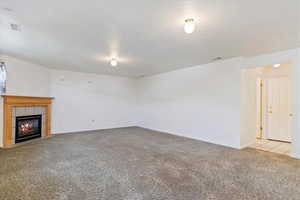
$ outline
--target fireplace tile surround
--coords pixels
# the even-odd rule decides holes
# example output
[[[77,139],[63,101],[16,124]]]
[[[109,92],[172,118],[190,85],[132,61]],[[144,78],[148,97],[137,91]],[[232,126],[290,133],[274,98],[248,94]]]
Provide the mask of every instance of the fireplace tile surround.
[[[15,146],[16,122],[16,117],[25,116],[38,115],[42,115],[42,120],[41,127],[42,125],[41,134],[41,138],[51,136],[51,110],[52,100],[55,98],[49,97],[40,97],[20,96],[6,95],[2,95],[4,100],[3,107],[4,112],[3,119],[4,124],[3,135],[3,148],[7,148]]]
[[[37,115],[42,115],[42,137],[45,137],[46,135],[46,129],[45,131],[46,123],[46,107],[42,106],[27,106],[29,107],[23,106],[25,107],[13,107],[12,110],[12,133],[11,144],[13,145],[15,144],[15,140],[16,122],[16,117],[24,116]]]

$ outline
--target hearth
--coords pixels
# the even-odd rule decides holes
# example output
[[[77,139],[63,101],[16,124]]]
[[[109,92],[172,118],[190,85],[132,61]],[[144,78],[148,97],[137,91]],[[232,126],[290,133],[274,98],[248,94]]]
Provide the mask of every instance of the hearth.
[[[16,117],[15,142],[16,143],[22,142],[25,141],[32,139],[41,137],[42,123],[42,115],[31,115],[29,116],[20,116]]]

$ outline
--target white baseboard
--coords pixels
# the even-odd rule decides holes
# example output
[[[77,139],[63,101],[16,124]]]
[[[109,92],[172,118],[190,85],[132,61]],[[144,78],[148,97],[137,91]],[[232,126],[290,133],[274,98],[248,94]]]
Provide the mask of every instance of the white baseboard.
[[[241,145],[239,149],[243,149],[251,146],[255,144],[255,141],[251,141],[253,142],[249,142],[248,144]]]
[[[236,149],[240,149],[242,148],[232,145],[225,144],[221,143],[218,143],[214,141],[212,141],[206,140],[202,138],[198,138],[184,135],[185,134],[175,133],[170,131],[157,129],[153,128],[143,127],[145,126],[138,125],[138,127],[145,129],[146,129],[159,132],[166,133],[172,135],[178,136],[191,139],[197,140],[208,143],[213,144],[214,144],[227,147]]]
[[[108,127],[96,129],[84,129],[80,130],[68,131],[60,131],[52,132],[53,135],[65,134],[74,133],[88,132],[99,131],[111,129],[125,128],[136,127],[138,126],[121,126],[119,127]]]

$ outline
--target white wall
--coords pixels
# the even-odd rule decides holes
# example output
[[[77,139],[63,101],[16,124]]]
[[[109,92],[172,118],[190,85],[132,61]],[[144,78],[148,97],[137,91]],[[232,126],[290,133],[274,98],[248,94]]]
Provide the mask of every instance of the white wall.
[[[242,69],[241,72],[242,83],[241,88],[241,143],[240,145],[242,149],[249,146],[254,143],[255,143],[257,130],[257,78],[259,77],[258,70],[255,68],[252,68],[248,69]]]
[[[52,127],[54,133],[58,133],[98,129],[132,126],[136,125],[135,112],[136,98],[135,79],[93,74],[62,71],[50,70],[42,66],[38,65],[16,58],[9,56],[1,55],[0,59],[6,62],[8,74],[7,81],[7,94],[12,95],[35,96],[51,96],[55,97],[52,113],[53,122]],[[3,109],[0,109],[0,147],[3,146],[2,136],[3,132]],[[1,97],[0,102],[0,107],[3,108],[3,100]]]
[[[49,72],[50,70],[40,65],[35,64],[19,59],[9,56],[4,56],[4,55],[0,57],[6,63],[7,71],[7,89],[6,93],[11,95],[32,96],[49,96]]]
[[[1,60],[5,61],[7,68],[7,94],[13,95],[34,96],[49,96],[49,70],[39,65],[34,64],[26,61],[9,56],[1,55],[0,58]],[[0,101],[0,148],[3,144],[2,138],[3,130],[3,100],[1,96]]]
[[[162,131],[215,143],[238,148],[240,147],[240,137],[241,89],[241,58],[232,59],[191,68],[184,69],[140,79],[138,83],[139,89],[138,95],[140,104],[139,105],[140,117],[139,126]]]
[[[300,116],[299,77],[300,64],[299,48],[285,51],[252,57],[231,59],[220,62],[175,71],[144,78],[138,80],[138,105],[140,121],[138,123],[139,126],[162,131],[233,147],[238,148],[242,148],[247,146],[253,142],[254,138],[251,131],[256,131],[256,119],[255,115],[256,103],[256,95],[249,98],[249,90],[255,94],[255,84],[249,85],[245,79],[253,78],[256,75],[244,75],[245,70],[261,66],[271,65],[276,63],[291,62],[294,71],[293,86],[294,95],[293,99],[294,105],[294,112],[293,147],[294,151],[293,156],[300,158],[300,138],[299,134],[300,130]]]
[[[135,112],[136,98],[135,79],[119,77],[73,72],[52,70],[51,73],[51,96],[55,97],[53,104],[53,114],[52,129],[53,133],[59,133],[90,130],[121,127],[136,126]]]
[[[292,98],[293,102],[292,106],[293,111],[292,130],[292,145],[293,147],[292,152],[293,152],[292,156],[300,159],[300,77],[299,79],[300,71],[300,49],[298,49],[298,51],[296,55],[296,58],[293,64],[292,71]]]
[[[53,131],[56,133],[128,126],[138,125],[146,128],[155,129],[237,148],[243,147],[247,144],[249,136],[244,126],[245,116],[243,97],[244,91],[242,79],[242,69],[268,65],[277,63],[292,62],[292,69],[293,109],[294,113],[293,122],[293,156],[300,158],[300,81],[299,77],[300,71],[300,61],[299,48],[275,53],[248,58],[236,58],[200,66],[175,71],[136,80],[127,78],[52,70],[46,69],[40,66],[9,57],[4,57],[8,67],[8,93],[17,95],[40,96],[52,96],[56,97],[53,107]],[[0,133],[2,133],[2,112],[0,108]]]

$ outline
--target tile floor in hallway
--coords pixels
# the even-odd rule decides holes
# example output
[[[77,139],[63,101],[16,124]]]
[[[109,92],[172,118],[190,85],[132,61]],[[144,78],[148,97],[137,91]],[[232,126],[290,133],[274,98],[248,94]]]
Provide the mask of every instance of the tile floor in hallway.
[[[254,144],[249,147],[265,151],[281,154],[288,155],[290,155],[291,151],[291,143],[284,142],[278,141],[269,140],[265,139],[257,139],[255,144]]]

